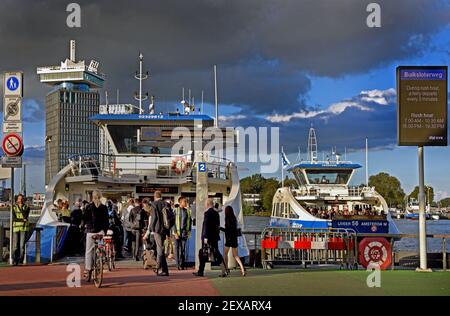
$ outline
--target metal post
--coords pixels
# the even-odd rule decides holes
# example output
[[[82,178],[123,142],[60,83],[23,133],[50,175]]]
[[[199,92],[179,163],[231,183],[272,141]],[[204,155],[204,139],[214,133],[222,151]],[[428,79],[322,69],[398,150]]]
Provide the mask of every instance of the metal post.
[[[13,266],[13,254],[12,256],[13,248],[13,215],[14,195],[14,168],[11,168],[11,192],[10,201],[11,199],[10,208],[10,225],[9,230],[10,240],[9,259],[9,264]]]
[[[447,263],[446,248],[446,241],[445,236],[442,241],[442,249],[443,271],[446,271],[447,267]]]
[[[143,57],[141,53],[139,57],[140,58],[139,65],[140,68],[139,73],[140,78],[139,81],[139,114],[143,114],[142,101],[142,63]]]
[[[425,205],[424,178],[424,150],[423,146],[418,146],[418,151],[419,173],[419,233],[419,242],[420,264],[420,270],[427,270],[427,255],[426,232]]]
[[[0,262],[4,261],[3,260],[3,252],[4,236],[4,230],[3,223],[1,223],[0,226]]]
[[[40,264],[41,260],[41,247],[40,249],[41,232],[42,228],[38,227],[35,230],[36,235],[35,236],[35,262],[36,264]]]
[[[215,127],[217,128],[219,127],[218,122],[218,97],[217,80],[217,67],[218,66],[214,65],[214,76],[215,94]]]
[[[195,266],[197,270],[200,264],[198,254],[202,246],[202,240],[201,236],[203,223],[204,219],[205,206],[205,202],[208,197],[208,168],[206,168],[205,172],[200,172],[197,165],[196,178],[196,214],[195,219],[196,223],[195,254]],[[206,152],[198,151],[200,152],[196,152],[196,158],[197,164],[201,162],[207,162]]]

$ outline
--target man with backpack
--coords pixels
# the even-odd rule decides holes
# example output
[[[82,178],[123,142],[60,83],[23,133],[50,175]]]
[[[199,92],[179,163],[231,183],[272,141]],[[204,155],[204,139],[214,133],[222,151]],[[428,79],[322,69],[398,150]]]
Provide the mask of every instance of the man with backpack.
[[[153,205],[154,213],[151,219],[150,229],[155,241],[157,250],[157,269],[162,271],[157,274],[159,276],[169,276],[169,272],[164,250],[164,242],[171,229],[175,222],[175,219],[172,210],[170,209],[170,205],[161,199],[162,196],[160,191],[155,191],[154,196],[154,201]]]

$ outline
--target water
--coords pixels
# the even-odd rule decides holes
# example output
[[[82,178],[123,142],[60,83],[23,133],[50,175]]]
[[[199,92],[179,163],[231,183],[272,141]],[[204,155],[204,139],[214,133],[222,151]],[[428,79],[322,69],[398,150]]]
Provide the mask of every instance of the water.
[[[244,216],[245,231],[262,231],[265,227],[269,225],[270,217],[248,216]],[[440,220],[436,221],[430,220],[426,222],[427,234],[450,234],[450,220]],[[403,238],[399,241],[396,241],[394,245],[394,251],[418,251],[418,238]],[[395,220],[395,222],[401,233],[408,234],[418,234],[418,221],[402,219]],[[442,252],[442,240],[437,238],[427,238],[427,252]],[[247,235],[247,240],[250,248],[253,248],[254,244],[253,242],[254,236],[252,235]],[[447,243],[447,251],[450,251],[450,241],[448,238]]]

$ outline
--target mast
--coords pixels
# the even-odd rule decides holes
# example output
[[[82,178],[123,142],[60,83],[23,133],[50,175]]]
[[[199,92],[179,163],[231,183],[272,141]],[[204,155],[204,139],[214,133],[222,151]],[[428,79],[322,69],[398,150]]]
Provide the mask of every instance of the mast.
[[[365,152],[366,150],[365,165],[366,165],[365,167],[366,171],[365,169],[366,186],[368,186],[369,179],[368,172],[368,139],[366,136],[366,140],[365,147],[366,145]]]
[[[148,97],[148,93],[145,93],[147,94],[143,96],[142,91],[142,81],[148,78],[148,71],[143,75],[142,71],[143,65],[143,56],[141,52],[139,55],[139,72],[136,72],[135,77],[139,82],[139,94],[135,95],[135,99],[139,101],[139,114],[143,114],[144,110],[142,106],[142,101],[146,100]]]

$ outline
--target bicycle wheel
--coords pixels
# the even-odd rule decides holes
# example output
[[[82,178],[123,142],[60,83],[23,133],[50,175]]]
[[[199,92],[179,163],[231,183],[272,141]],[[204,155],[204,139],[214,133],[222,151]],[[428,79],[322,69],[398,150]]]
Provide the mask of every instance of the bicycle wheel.
[[[95,261],[94,264],[94,272],[93,270],[94,275],[93,280],[94,278],[94,283],[97,288],[100,288],[102,284],[103,278],[103,257],[99,250],[96,255]]]

